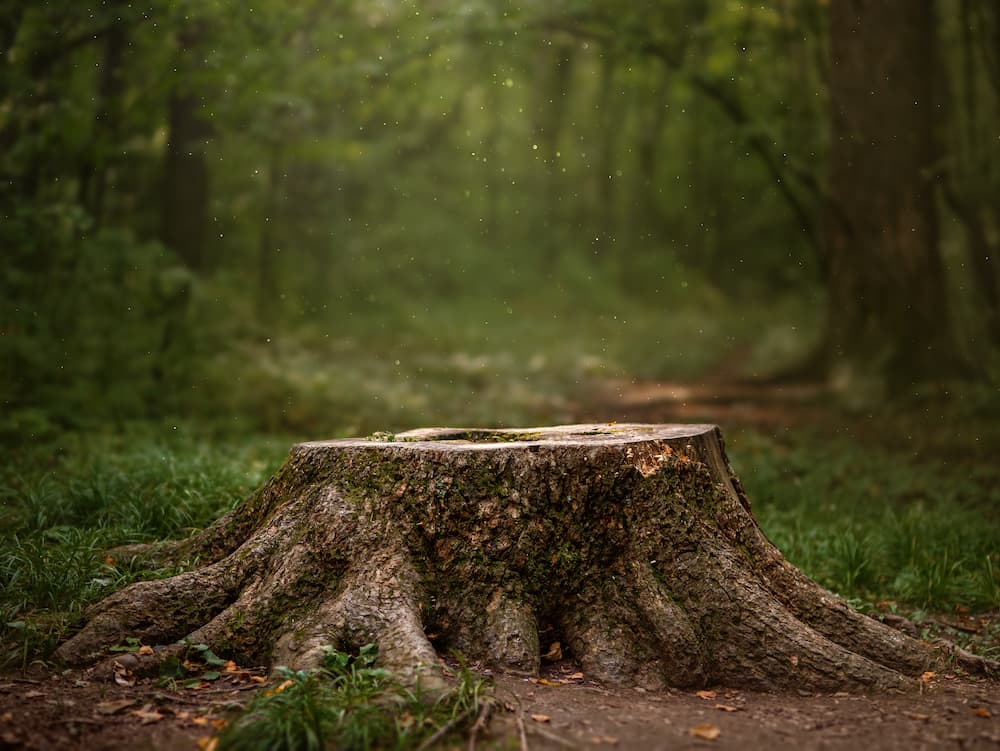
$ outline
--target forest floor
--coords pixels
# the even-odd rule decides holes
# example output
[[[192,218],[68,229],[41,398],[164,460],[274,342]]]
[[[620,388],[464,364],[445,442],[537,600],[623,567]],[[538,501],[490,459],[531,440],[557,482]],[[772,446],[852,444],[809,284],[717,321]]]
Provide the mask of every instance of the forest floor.
[[[1000,749],[1000,684],[944,673],[915,678],[913,692],[906,694],[771,694],[715,687],[702,691],[653,692],[604,686],[590,680],[570,658],[546,665],[539,679],[482,672],[494,681],[498,706],[488,730],[478,738],[480,748],[596,748],[633,749],[738,748],[745,749]],[[151,680],[126,685],[94,680],[82,671],[57,672],[37,664],[27,672],[0,674],[0,749],[209,749],[211,735],[262,686],[263,671],[240,671],[192,688],[164,687]],[[798,428],[843,433],[862,441],[868,435],[904,442],[924,434],[924,418],[903,417],[889,429],[862,412],[848,418],[830,413],[821,390],[810,386],[748,386],[740,383],[652,384],[607,383],[584,398],[575,408],[579,421],[712,422],[723,425],[729,437],[744,429],[781,432]],[[943,612],[936,617],[959,631],[984,633],[985,647],[1000,648],[1000,613],[980,614],[974,618]],[[988,451],[976,435],[957,443],[953,431],[939,441],[913,443],[916,451],[942,451],[945,444],[957,452]],[[455,741],[449,747],[464,747],[466,741]],[[936,419],[930,410],[925,417],[930,424]]]
[[[642,751],[697,748],[740,749],[995,749],[1000,747],[1000,691],[995,683],[939,675],[915,684],[911,694],[779,694],[725,689],[655,692],[605,686],[585,678],[571,659],[548,665],[538,679],[492,674],[498,707],[486,732],[478,737],[480,748],[517,749],[600,748]],[[77,671],[48,675],[39,672],[0,678],[0,749],[85,749],[92,751],[135,749],[178,751],[209,747],[211,735],[233,711],[245,705],[258,685],[239,677],[203,688],[177,689],[159,688],[153,680],[127,686],[89,680]],[[465,740],[443,744],[442,748],[462,748]]]

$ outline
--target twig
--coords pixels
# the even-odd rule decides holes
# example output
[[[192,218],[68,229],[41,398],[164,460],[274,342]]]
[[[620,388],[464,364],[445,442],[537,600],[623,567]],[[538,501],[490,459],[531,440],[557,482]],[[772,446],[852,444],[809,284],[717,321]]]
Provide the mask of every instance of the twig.
[[[476,751],[477,735],[486,725],[492,712],[495,703],[492,699],[484,702],[482,708],[477,718],[470,731],[468,746],[468,751]]]
[[[520,709],[516,715],[516,719],[519,733],[520,751],[529,751],[528,743],[527,740],[523,709]]]
[[[417,749],[417,751],[426,751],[451,731],[458,725],[468,719],[472,716],[472,710],[470,709],[453,718],[439,729],[422,743]]]
[[[961,624],[935,619],[926,619],[923,623],[930,623],[940,627],[948,628],[968,633],[976,634],[980,633],[980,628],[967,626]]]
[[[577,748],[577,744],[554,733],[545,729],[538,725],[531,725],[531,731],[555,743],[571,748]]]

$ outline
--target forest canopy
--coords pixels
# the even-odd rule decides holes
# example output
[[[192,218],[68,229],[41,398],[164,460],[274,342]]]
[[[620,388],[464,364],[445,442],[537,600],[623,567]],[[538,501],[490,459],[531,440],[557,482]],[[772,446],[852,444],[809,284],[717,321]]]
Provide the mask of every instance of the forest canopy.
[[[343,432],[434,422],[497,420],[495,403],[505,401],[507,423],[560,419],[566,393],[593,375],[683,379],[723,365],[742,376],[803,374],[830,382],[849,398],[880,399],[956,378],[996,382],[1000,339],[1000,200],[1000,13],[994,4],[955,0],[752,2],[565,0],[538,2],[292,1],[5,2],[0,17],[0,241],[4,256],[0,302],[0,431],[7,439],[109,421],[207,419],[238,427]]]

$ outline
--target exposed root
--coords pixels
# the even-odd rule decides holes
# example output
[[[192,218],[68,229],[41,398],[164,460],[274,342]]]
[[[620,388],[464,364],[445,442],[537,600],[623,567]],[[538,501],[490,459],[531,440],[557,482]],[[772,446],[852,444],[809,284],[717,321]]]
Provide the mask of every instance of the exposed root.
[[[906,689],[923,670],[954,666],[975,674],[998,675],[998,665],[950,645],[926,645],[858,613],[791,566],[763,535],[727,461],[718,430],[711,426],[570,426],[528,431],[429,431],[387,442],[345,441],[296,445],[284,466],[256,495],[207,530],[181,543],[122,550],[128,555],[197,560],[201,568],[168,579],[131,585],[90,609],[88,625],[56,652],[65,662],[87,662],[129,637],[157,647],[155,658],[182,655],[190,643],[205,643],[242,663],[318,667],[330,646],[344,651],[375,641],[383,664],[405,682],[435,693],[448,686],[425,630],[431,624],[444,645],[507,670],[536,673],[540,667],[539,621],[553,624],[590,676],[612,683],[691,687],[713,682],[764,689]]]

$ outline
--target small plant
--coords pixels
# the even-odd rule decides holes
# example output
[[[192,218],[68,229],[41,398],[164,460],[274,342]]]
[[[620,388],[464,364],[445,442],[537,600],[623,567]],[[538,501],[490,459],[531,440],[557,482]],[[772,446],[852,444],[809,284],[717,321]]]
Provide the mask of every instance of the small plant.
[[[331,748],[353,751],[381,748],[411,749],[431,738],[459,731],[475,718],[487,697],[487,685],[463,666],[456,677],[455,687],[434,701],[399,684],[387,670],[376,667],[377,648],[370,644],[362,647],[355,656],[329,648],[320,669],[299,671],[278,669],[279,684],[256,697],[244,713],[233,721],[217,738],[216,751],[307,751]]]

